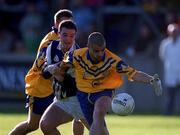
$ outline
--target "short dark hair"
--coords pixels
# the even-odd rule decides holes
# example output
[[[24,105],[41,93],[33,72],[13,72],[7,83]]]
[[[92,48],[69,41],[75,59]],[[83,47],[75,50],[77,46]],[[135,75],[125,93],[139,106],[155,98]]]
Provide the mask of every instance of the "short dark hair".
[[[89,45],[93,45],[104,46],[102,45],[106,44],[105,38],[104,38],[103,34],[102,34],[99,32],[94,32],[90,34],[88,38],[88,43]]]
[[[61,21],[61,20],[63,17],[72,18],[73,16],[72,11],[71,11],[67,9],[64,9],[60,10],[57,12],[56,13],[54,16],[54,22]]]
[[[61,28],[74,29],[77,33],[77,27],[75,23],[73,22],[75,21],[69,20],[64,20],[59,24],[58,31],[59,32],[63,29]]]

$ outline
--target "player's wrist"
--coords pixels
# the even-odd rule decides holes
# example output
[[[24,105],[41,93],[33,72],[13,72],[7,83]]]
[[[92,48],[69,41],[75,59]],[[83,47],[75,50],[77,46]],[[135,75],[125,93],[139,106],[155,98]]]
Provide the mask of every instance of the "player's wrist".
[[[155,75],[151,76],[151,78],[149,82],[151,84],[152,84],[156,81],[157,82],[160,80],[158,74],[153,74]]]

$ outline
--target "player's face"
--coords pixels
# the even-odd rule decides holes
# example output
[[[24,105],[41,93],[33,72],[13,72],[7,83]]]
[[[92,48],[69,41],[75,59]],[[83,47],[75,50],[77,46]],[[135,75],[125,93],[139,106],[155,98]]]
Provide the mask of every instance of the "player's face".
[[[90,45],[89,47],[89,51],[90,55],[93,60],[98,62],[102,60],[103,57],[105,52],[105,48],[106,46],[104,45],[100,46],[96,45]]]
[[[64,50],[65,52],[69,50],[74,43],[75,41],[75,37],[76,33],[75,29],[68,29],[63,27],[60,32],[59,34],[62,45],[63,52]]]

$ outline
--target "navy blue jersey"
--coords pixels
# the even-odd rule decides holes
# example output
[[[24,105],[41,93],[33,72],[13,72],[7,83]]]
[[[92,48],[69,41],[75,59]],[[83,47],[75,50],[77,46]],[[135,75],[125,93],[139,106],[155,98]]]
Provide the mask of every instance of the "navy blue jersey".
[[[61,99],[64,98],[72,96],[75,96],[76,94],[77,89],[76,87],[75,78],[70,75],[71,74],[66,73],[64,77],[64,81],[62,82],[57,82],[59,81],[55,78],[53,78],[53,87],[54,91],[58,89],[61,89],[61,94],[60,92]],[[61,49],[61,42],[59,41],[52,41],[50,45],[48,46],[46,54],[46,65],[45,67],[49,65],[58,63],[62,61],[64,57],[64,54]],[[48,79],[52,76],[48,71],[44,70],[43,75],[46,79]],[[76,44],[75,44],[68,50],[71,51],[72,51],[79,48],[80,47]]]

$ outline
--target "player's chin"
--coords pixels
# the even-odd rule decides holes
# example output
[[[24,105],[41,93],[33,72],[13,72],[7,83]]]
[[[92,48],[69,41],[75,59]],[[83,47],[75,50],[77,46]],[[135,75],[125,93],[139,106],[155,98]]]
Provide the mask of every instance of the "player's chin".
[[[66,42],[64,43],[68,46],[72,46],[74,44],[71,42]]]

